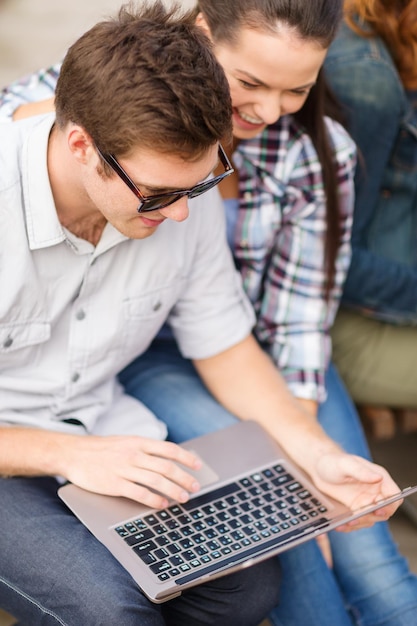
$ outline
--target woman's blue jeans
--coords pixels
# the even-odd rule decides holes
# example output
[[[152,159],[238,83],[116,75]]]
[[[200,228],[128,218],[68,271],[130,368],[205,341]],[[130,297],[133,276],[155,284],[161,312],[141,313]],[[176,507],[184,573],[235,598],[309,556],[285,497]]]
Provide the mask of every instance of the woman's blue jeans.
[[[272,611],[270,618],[274,626],[386,626],[417,626],[417,578],[409,570],[407,562],[399,552],[386,523],[380,522],[371,528],[345,533],[334,531],[329,534],[334,562],[333,570],[328,568],[315,541],[311,541],[281,554],[282,578],[279,605]],[[147,352],[126,368],[120,377],[128,392],[138,398],[168,425],[169,439],[178,442],[231,425],[237,419],[216,402],[201,382],[191,362],[182,358],[173,340],[156,339]],[[369,451],[356,411],[335,369],[332,365],[327,372],[326,382],[328,399],[320,408],[318,418],[327,433],[349,452],[369,458]]]

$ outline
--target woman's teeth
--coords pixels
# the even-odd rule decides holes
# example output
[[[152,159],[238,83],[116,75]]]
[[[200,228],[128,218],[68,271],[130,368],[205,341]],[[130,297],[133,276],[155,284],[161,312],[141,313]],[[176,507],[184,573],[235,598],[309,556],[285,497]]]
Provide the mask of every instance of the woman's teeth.
[[[264,123],[259,119],[258,118],[254,118],[245,113],[238,111],[239,114],[241,118],[249,123],[257,125]]]

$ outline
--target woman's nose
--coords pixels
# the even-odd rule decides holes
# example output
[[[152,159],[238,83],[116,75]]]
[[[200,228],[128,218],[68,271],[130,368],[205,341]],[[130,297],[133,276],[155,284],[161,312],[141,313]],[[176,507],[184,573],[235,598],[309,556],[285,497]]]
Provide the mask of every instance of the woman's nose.
[[[280,118],[281,114],[281,98],[276,94],[272,94],[269,96],[264,98],[260,101],[255,109],[257,115],[262,119],[264,123],[269,125],[274,123]]]

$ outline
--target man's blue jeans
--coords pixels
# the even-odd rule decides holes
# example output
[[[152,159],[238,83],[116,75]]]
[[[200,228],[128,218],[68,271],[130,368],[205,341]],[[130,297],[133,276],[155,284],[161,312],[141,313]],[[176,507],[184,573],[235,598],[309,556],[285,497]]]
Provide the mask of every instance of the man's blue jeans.
[[[0,478],[0,606],[18,618],[20,626],[155,626],[219,626],[253,626],[263,619],[278,600],[278,589],[273,580],[280,577],[275,558],[245,570],[220,578],[187,591],[181,596],[161,605],[150,603],[130,576],[99,541],[95,539],[61,501],[56,494],[58,483],[54,478],[16,478]]]
[[[328,569],[315,540],[281,554],[282,578],[279,604],[269,617],[275,626],[400,626],[417,626],[417,577],[410,573],[406,560],[399,553],[390,533],[388,523],[380,522],[371,528],[348,533],[330,532],[334,564],[333,570]],[[232,424],[237,419],[217,403],[201,382],[191,362],[181,358],[174,341],[157,338],[148,351],[122,372],[120,379],[130,394],[138,398],[168,425],[169,439],[179,442]],[[319,420],[328,434],[349,452],[369,458],[369,450],[356,412],[334,367],[330,367],[326,379],[328,399],[319,409]]]

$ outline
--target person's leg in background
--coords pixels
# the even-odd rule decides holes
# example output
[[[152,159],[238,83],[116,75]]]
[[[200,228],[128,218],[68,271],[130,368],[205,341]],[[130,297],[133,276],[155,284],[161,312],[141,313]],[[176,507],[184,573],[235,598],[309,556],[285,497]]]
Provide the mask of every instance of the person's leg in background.
[[[354,403],[370,405],[384,405],[390,407],[401,407],[417,409],[417,326],[398,326],[371,319],[352,311],[341,309],[338,313],[333,327],[331,331],[333,347],[333,359]]]

